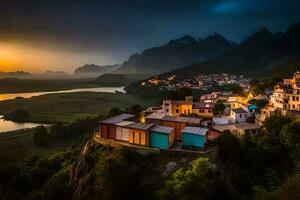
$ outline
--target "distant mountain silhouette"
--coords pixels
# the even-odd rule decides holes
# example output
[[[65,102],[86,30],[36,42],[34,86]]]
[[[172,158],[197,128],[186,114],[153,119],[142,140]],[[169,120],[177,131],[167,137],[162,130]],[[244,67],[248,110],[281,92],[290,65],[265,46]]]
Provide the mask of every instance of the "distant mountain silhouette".
[[[119,74],[141,74],[139,73],[148,74],[157,74],[168,71],[176,69],[192,64],[196,63],[203,62],[216,57],[222,54],[237,45],[235,43],[226,39],[222,36],[218,34],[214,34],[203,39],[199,39],[198,41],[194,38],[188,35],[186,35],[178,39],[172,40],[165,45],[148,49],[139,54],[135,54],[129,57],[128,61],[124,62],[120,68],[112,73]]]
[[[54,71],[48,70],[43,73],[39,75],[54,75],[52,76],[59,75],[67,75],[67,73],[63,71]]]
[[[96,77],[102,74],[108,73],[114,70],[115,70],[121,66],[117,64],[111,65],[100,66],[93,64],[87,64],[83,66],[76,69],[74,72],[75,75],[91,76],[95,76]]]
[[[23,71],[7,72],[1,72],[0,70],[0,78],[19,78],[28,77],[32,75],[31,73]]]

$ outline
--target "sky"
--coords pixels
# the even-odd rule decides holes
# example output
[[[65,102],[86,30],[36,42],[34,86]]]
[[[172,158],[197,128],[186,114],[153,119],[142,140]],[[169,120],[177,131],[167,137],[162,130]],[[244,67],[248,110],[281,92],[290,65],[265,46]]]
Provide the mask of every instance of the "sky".
[[[0,71],[10,71],[21,70],[33,72],[42,72],[48,70],[60,70],[71,72],[79,66],[92,63],[100,65],[121,63],[127,60],[130,55],[141,52],[147,48],[164,44],[170,40],[189,34],[197,38],[204,37],[216,32],[233,41],[240,42],[256,31],[264,27],[274,32],[285,31],[292,24],[300,21],[300,1],[292,0],[80,0],[10,0],[1,2],[0,11]]]

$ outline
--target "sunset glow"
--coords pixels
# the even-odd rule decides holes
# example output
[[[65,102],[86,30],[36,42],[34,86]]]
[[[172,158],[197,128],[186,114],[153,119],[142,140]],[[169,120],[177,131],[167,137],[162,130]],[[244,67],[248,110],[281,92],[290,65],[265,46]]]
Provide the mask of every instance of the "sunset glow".
[[[74,69],[79,66],[88,63],[93,62],[101,64],[111,62],[110,58],[97,54],[97,52],[92,52],[88,54],[80,54],[76,52],[66,52],[61,50],[36,48],[22,44],[8,43],[0,43],[0,71],[6,72],[11,71],[22,70],[32,72],[43,72],[50,69],[53,70],[63,70],[69,72],[73,72]]]

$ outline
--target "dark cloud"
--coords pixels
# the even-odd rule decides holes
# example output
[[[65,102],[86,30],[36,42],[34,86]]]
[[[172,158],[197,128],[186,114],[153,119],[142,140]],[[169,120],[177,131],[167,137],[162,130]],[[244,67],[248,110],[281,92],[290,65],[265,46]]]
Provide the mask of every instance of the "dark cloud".
[[[108,54],[116,60],[122,61],[130,54],[154,45],[158,45],[171,39],[187,33],[199,37],[214,32],[218,32],[235,41],[240,41],[248,35],[264,25],[274,31],[284,31],[290,24],[300,20],[299,11],[300,3],[290,0],[281,1],[277,0],[186,0],[93,0],[50,0],[46,1],[40,0],[11,0],[0,3],[0,40],[19,41],[46,48],[54,49],[59,48],[69,52],[96,52]]]

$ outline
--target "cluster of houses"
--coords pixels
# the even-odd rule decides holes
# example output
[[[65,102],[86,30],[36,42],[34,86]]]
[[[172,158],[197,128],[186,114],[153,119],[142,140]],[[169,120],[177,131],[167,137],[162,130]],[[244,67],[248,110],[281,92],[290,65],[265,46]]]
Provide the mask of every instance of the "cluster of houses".
[[[285,116],[293,117],[296,121],[300,121],[300,72],[296,71],[291,79],[283,79],[283,82],[282,82],[278,84],[274,87],[273,92],[268,98],[269,102],[267,106],[265,108],[261,109],[261,112],[257,115],[256,116],[256,123],[260,125],[263,123],[265,119],[274,113],[278,113]]]
[[[268,100],[268,105],[259,112],[256,105],[248,103],[252,96],[243,96],[235,95],[229,92],[215,92],[203,95],[195,102],[192,96],[188,96],[183,100],[179,101],[170,99],[163,100],[162,105],[150,107],[141,113],[141,119],[137,122],[133,120],[134,116],[129,114],[124,114],[101,121],[97,135],[98,137],[120,141],[135,145],[140,145],[155,148],[168,149],[179,143],[180,148],[189,148],[191,147],[201,149],[205,148],[209,140],[216,139],[222,131],[228,130],[239,136],[246,134],[254,135],[259,134],[261,126],[266,118],[278,111],[283,115],[292,115],[300,120],[300,72],[296,71],[292,79],[284,79],[283,82],[275,86],[273,92],[256,98]],[[223,113],[214,114],[214,108],[220,99],[225,107]],[[172,76],[170,79],[176,78]]]
[[[208,126],[213,127],[216,125],[215,129],[219,130],[219,125],[226,127],[229,130],[238,132],[239,136],[247,131],[238,129],[232,129],[232,124],[243,123],[248,125],[243,127],[248,128],[248,132],[259,133],[259,127],[254,124],[253,125],[255,113],[258,109],[256,105],[250,104],[248,102],[248,98],[246,97],[234,95],[228,95],[221,93],[213,93],[211,94],[207,94],[200,97],[200,101],[193,101],[193,97],[187,96],[184,101],[172,100],[163,100],[162,106],[156,107],[151,107],[144,111],[143,116],[152,115],[152,113],[163,115],[174,116],[191,116],[198,117],[202,118],[201,126]],[[225,106],[225,110],[224,110],[222,115],[214,115],[213,110],[215,106],[217,100],[222,100]],[[250,119],[253,119],[251,124]]]
[[[109,139],[127,143],[129,144],[149,147],[153,148],[168,149],[173,145],[175,141],[180,141],[180,148],[189,148],[191,147],[200,149],[204,149],[210,134],[212,138],[216,137],[214,132],[206,128],[200,127],[201,119],[199,118],[166,116],[153,113],[145,118],[147,120],[143,123],[134,121],[134,115],[128,114],[123,114],[104,120],[100,122],[99,128],[96,132],[96,136],[103,139]]]
[[[193,78],[189,79],[183,79],[174,75],[161,76],[157,76],[146,81],[141,82],[141,86],[151,86],[155,85],[155,86],[159,85],[161,90],[175,90],[179,88],[186,87],[194,89],[208,90],[213,88],[216,86],[221,86],[229,84],[237,84],[241,86],[243,88],[244,92],[248,92],[250,87],[249,83],[249,79],[243,77],[245,76],[241,75],[231,75],[223,73],[224,74],[208,74],[210,75],[203,74],[197,75]]]
[[[242,104],[244,107],[238,107],[239,103],[236,98],[234,102],[232,98],[229,104],[235,105],[236,108],[230,110],[228,116],[213,116],[213,110],[215,103],[202,101],[196,102],[193,101],[193,97],[187,96],[184,101],[164,100],[162,106],[151,107],[141,113],[142,117],[138,120],[134,120],[135,116],[130,114],[123,114],[101,121],[97,133],[97,137],[104,139],[109,139],[128,143],[128,144],[144,146],[154,148],[167,149],[176,147],[181,149],[186,148],[202,149],[206,147],[208,140],[216,139],[219,135],[219,133],[225,130],[239,131],[239,134],[243,134],[248,133],[255,134],[258,129],[256,126],[246,122],[246,119],[251,115],[249,107]],[[231,126],[238,123],[240,125]],[[246,132],[250,130],[253,132]],[[175,143],[178,145],[173,145]]]

